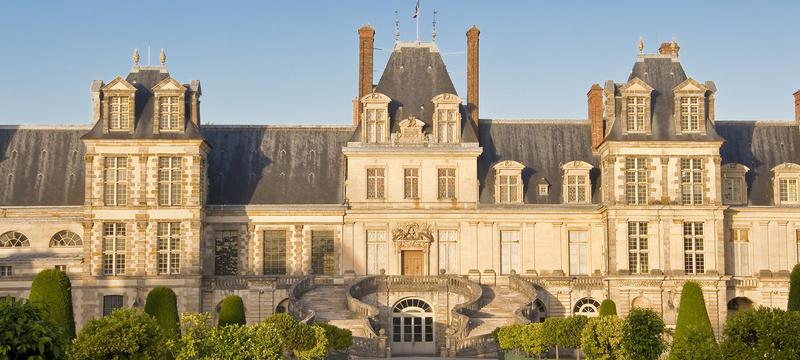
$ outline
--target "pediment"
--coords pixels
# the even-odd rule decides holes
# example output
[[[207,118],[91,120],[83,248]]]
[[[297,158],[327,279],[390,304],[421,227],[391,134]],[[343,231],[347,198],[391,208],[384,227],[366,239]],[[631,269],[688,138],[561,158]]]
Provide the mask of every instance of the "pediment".
[[[186,88],[180,83],[171,77],[167,77],[154,86],[152,89],[154,92],[167,91],[174,91],[185,92]]]
[[[503,170],[511,170],[520,171],[524,169],[525,167],[526,166],[518,162],[510,160],[505,160],[495,164],[493,167],[496,171]]]
[[[375,92],[373,92],[362,97],[360,100],[363,103],[383,103],[387,104],[392,101],[391,100],[387,95],[381,93]]]
[[[736,163],[728,163],[721,166],[721,170],[722,172],[731,173],[746,173],[750,171],[750,169],[746,166],[742,164]]]
[[[437,95],[431,100],[435,104],[461,104],[461,99],[457,96],[459,95],[448,93],[443,93],[438,95]]]
[[[137,89],[133,85],[118,75],[116,78],[101,88],[104,91],[134,91]]]
[[[592,165],[586,162],[578,160],[574,161],[571,161],[566,163],[561,166],[562,170],[590,170],[594,167]]]
[[[689,78],[677,86],[672,90],[675,92],[704,92],[708,91],[708,87],[692,78]]]
[[[786,162],[778,165],[771,169],[772,173],[789,172],[800,172],[800,165],[793,163]]]
[[[620,86],[620,91],[625,92],[653,92],[653,87],[652,87],[638,77],[635,77],[629,81],[621,87]]]

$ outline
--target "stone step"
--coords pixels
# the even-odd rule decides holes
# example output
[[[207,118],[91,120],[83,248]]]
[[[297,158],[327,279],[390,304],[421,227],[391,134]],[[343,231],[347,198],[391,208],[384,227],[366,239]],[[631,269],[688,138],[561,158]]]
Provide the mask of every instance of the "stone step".
[[[470,325],[471,330],[468,336],[476,336],[491,333],[495,328],[508,325],[513,324],[515,320],[514,312],[520,307],[531,301],[523,295],[507,287],[501,286],[496,287],[482,286],[483,294],[481,298],[482,308],[470,317]]]

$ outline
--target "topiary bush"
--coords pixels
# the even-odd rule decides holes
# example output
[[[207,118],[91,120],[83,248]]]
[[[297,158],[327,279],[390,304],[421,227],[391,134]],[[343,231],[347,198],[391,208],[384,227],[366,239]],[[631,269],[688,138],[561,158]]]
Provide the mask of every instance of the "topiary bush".
[[[582,331],[581,338],[581,350],[586,354],[587,358],[595,360],[605,360],[626,359],[628,358],[622,346],[625,324],[624,320],[615,316],[604,316],[589,319]]]
[[[245,312],[242,298],[236,295],[229,295],[223,299],[220,308],[218,323],[218,327],[222,327],[233,324],[244,325],[246,324]]]
[[[326,334],[326,330],[322,327],[317,325],[311,326],[300,324],[311,329],[314,335],[314,345],[307,349],[298,349],[294,351],[294,355],[298,360],[302,360],[325,359],[328,354],[329,344]]]
[[[571,316],[564,319],[563,330],[562,336],[560,340],[562,347],[567,348],[575,349],[577,357],[580,360],[581,336],[582,331],[589,319],[588,317],[580,315],[574,315],[576,316]]]
[[[177,299],[176,295],[170,288],[164,287],[155,287],[147,295],[144,312],[154,317],[159,325],[169,336],[180,334],[179,316],[177,308]]]
[[[704,298],[699,284],[693,281],[689,281],[684,284],[681,294],[680,305],[673,344],[673,350],[670,355],[670,359],[681,359],[678,354],[687,351],[691,351],[694,343],[698,343],[705,347],[708,342],[716,344],[714,335],[706,308]]]
[[[73,315],[73,311],[71,291],[71,283],[66,273],[62,271],[54,269],[45,269],[38,273],[33,280],[31,287],[30,302],[40,304],[48,311],[53,322],[62,328],[64,334],[70,339],[75,338],[75,324]]]
[[[601,304],[600,308],[599,309],[599,316],[615,316],[617,315],[616,306],[614,302],[610,299],[605,299]]]
[[[632,359],[649,360],[658,360],[666,348],[666,344],[663,338],[663,334],[666,328],[664,322],[658,314],[650,309],[634,308],[630,312],[625,320],[625,324],[622,347],[625,351]]]
[[[724,329],[725,340],[721,344],[722,351],[725,359],[800,359],[800,316],[800,312],[793,311],[789,312],[777,309],[763,307],[756,310],[750,310],[737,313],[726,322]]]
[[[305,324],[300,323],[291,316],[285,313],[277,313],[264,320],[264,323],[274,327],[281,335],[285,353],[294,353],[292,352],[307,350],[315,346],[316,340],[316,331],[311,327]]]
[[[800,264],[796,264],[793,268],[790,278],[789,294],[788,301],[788,311],[800,311]]]
[[[325,335],[327,339],[329,349],[336,351],[343,351],[349,348],[352,344],[352,332],[347,329],[342,329],[333,325],[325,323],[318,323],[314,325],[325,329]]]
[[[120,309],[115,311],[110,315],[89,321],[76,337],[68,351],[69,358],[74,360],[81,359],[163,359],[168,357],[166,338],[163,335],[163,331],[154,318],[146,314],[140,314],[134,309]]]
[[[63,358],[69,340],[65,335],[61,326],[55,326],[47,310],[40,304],[22,300],[15,300],[9,297],[0,298],[0,359],[58,359]]]
[[[554,348],[555,350],[556,359],[560,358],[559,348],[563,346],[566,318],[547,318],[542,324],[542,334],[544,343],[548,348]]]

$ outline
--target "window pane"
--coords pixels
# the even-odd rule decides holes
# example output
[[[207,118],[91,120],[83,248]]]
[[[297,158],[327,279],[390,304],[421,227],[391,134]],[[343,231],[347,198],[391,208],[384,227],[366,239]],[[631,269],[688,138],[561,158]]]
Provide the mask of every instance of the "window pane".
[[[312,265],[311,269],[314,275],[332,275],[335,270],[334,245],[334,235],[333,231],[312,231]]]
[[[268,230],[264,232],[264,274],[269,275],[286,275],[286,258],[287,232],[284,230]]]

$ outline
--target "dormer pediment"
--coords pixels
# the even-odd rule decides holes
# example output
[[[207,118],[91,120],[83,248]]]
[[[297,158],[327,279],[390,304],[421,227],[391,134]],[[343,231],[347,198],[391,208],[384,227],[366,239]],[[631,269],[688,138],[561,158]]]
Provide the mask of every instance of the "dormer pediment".
[[[181,84],[181,83],[170,77],[166,77],[152,88],[153,92],[181,92],[181,93],[186,91],[186,87]]]
[[[774,173],[800,173],[800,165],[794,163],[790,163],[786,162],[778,165],[770,170]]]
[[[135,91],[136,89],[134,86],[118,75],[116,78],[101,88],[102,91]]]
[[[574,170],[584,170],[588,171],[592,169],[593,167],[592,165],[586,162],[578,160],[574,161],[571,161],[566,163],[561,166],[561,169],[565,171]]]
[[[693,93],[702,94],[708,91],[708,87],[705,85],[697,81],[692,78],[688,78],[688,79],[684,81],[678,85],[673,89],[674,92],[678,92]]]
[[[505,160],[495,164],[493,167],[496,171],[508,170],[511,171],[520,171],[524,169],[525,167],[526,166],[516,161],[509,160]]]
[[[748,167],[742,164],[736,163],[728,163],[721,166],[721,171],[727,173],[741,173],[743,174],[749,172],[750,170]]]
[[[644,93],[648,94],[653,91],[653,87],[652,87],[638,77],[635,77],[620,87],[620,92],[640,93]]]
[[[437,105],[442,104],[461,104],[461,98],[454,94],[447,93],[443,93],[436,96],[432,99],[432,102]]]
[[[391,102],[391,98],[386,95],[381,93],[375,92],[368,94],[361,98],[360,101],[365,104],[387,104]]]

